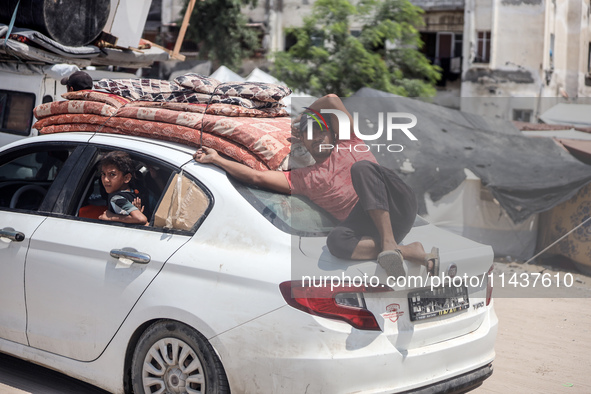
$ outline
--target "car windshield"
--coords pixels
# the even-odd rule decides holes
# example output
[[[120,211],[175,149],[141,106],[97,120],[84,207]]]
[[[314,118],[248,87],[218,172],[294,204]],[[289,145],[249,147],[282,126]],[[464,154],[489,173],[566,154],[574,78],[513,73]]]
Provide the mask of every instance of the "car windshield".
[[[312,237],[326,236],[338,223],[330,214],[303,196],[287,195],[268,191],[245,185],[230,177],[228,177],[230,181],[242,196],[268,220],[276,227],[283,231],[293,235]],[[429,224],[426,220],[417,215],[413,227]]]

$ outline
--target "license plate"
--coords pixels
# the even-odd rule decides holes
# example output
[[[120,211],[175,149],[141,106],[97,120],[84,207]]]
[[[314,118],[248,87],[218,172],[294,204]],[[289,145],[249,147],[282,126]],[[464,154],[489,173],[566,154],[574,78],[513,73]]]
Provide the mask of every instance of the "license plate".
[[[467,288],[466,286],[460,286],[458,287],[452,286],[450,287],[442,287],[411,292],[408,297],[410,314],[410,320],[413,321],[421,320],[453,313],[469,308],[469,302]]]

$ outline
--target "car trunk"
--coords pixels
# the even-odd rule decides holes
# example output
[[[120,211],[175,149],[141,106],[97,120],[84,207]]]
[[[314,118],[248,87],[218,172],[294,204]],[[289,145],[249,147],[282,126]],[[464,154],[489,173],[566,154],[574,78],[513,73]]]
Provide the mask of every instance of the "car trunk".
[[[349,277],[359,284],[363,280],[370,290],[364,294],[366,308],[373,313],[382,331],[399,351],[408,350],[452,339],[473,332],[483,323],[485,313],[487,281],[486,276],[493,262],[493,253],[491,248],[430,225],[415,227],[403,242],[407,243],[421,241],[428,252],[433,245],[439,247],[441,260],[439,278],[443,275],[450,277],[457,268],[455,284],[467,284],[467,301],[459,304],[450,303],[450,300],[459,301],[466,297],[456,293],[455,297],[446,294],[435,297],[430,291],[432,285],[437,289],[443,280],[437,278],[428,280],[425,267],[405,261],[405,266],[408,280],[399,280],[400,286],[396,286],[386,291],[371,291],[379,279],[380,283],[386,283],[386,275],[375,261],[352,261],[339,259],[330,254],[326,247],[326,238],[294,237],[294,242],[299,242],[299,252],[305,256],[292,255],[293,261],[292,278],[296,279],[311,276],[317,279],[323,277],[329,286],[347,282]],[[437,299],[448,302],[447,307],[442,311],[429,310],[431,301]],[[414,307],[420,309],[415,318],[411,318],[409,295]]]

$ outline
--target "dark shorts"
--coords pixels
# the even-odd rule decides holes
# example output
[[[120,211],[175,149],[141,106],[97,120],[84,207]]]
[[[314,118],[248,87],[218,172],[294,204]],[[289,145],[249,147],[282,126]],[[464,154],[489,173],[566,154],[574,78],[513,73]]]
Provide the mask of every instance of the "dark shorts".
[[[332,254],[340,258],[349,259],[361,238],[365,236],[373,238],[377,245],[381,245],[380,235],[367,210],[385,210],[389,211],[395,242],[400,243],[411,229],[415,220],[418,208],[416,197],[411,188],[403,182],[399,176],[391,170],[369,161],[361,161],[355,163],[351,168],[351,175],[354,188],[357,193],[359,200],[347,218],[330,232],[327,241],[328,248]]]

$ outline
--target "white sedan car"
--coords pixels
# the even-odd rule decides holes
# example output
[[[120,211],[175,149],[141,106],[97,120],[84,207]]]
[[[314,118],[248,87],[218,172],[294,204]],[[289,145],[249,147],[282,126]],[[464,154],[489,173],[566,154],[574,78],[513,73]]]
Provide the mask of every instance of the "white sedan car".
[[[491,374],[497,325],[487,275],[494,259],[491,248],[436,228],[419,218],[405,242],[420,240],[427,248],[440,247],[442,273],[461,280],[442,286],[427,277],[424,267],[409,263],[405,266],[412,281],[384,286],[385,273],[374,261],[343,261],[332,256],[325,247],[325,236],[334,224],[325,213],[304,200],[250,188],[229,178],[221,169],[192,161],[193,147],[127,136],[85,133],[68,133],[24,139],[0,149],[0,351],[60,371],[114,393],[354,393],[447,392],[475,387]],[[136,163],[136,184],[150,225],[140,226],[97,220],[106,206],[97,166],[100,155],[113,150],[127,151]]]

